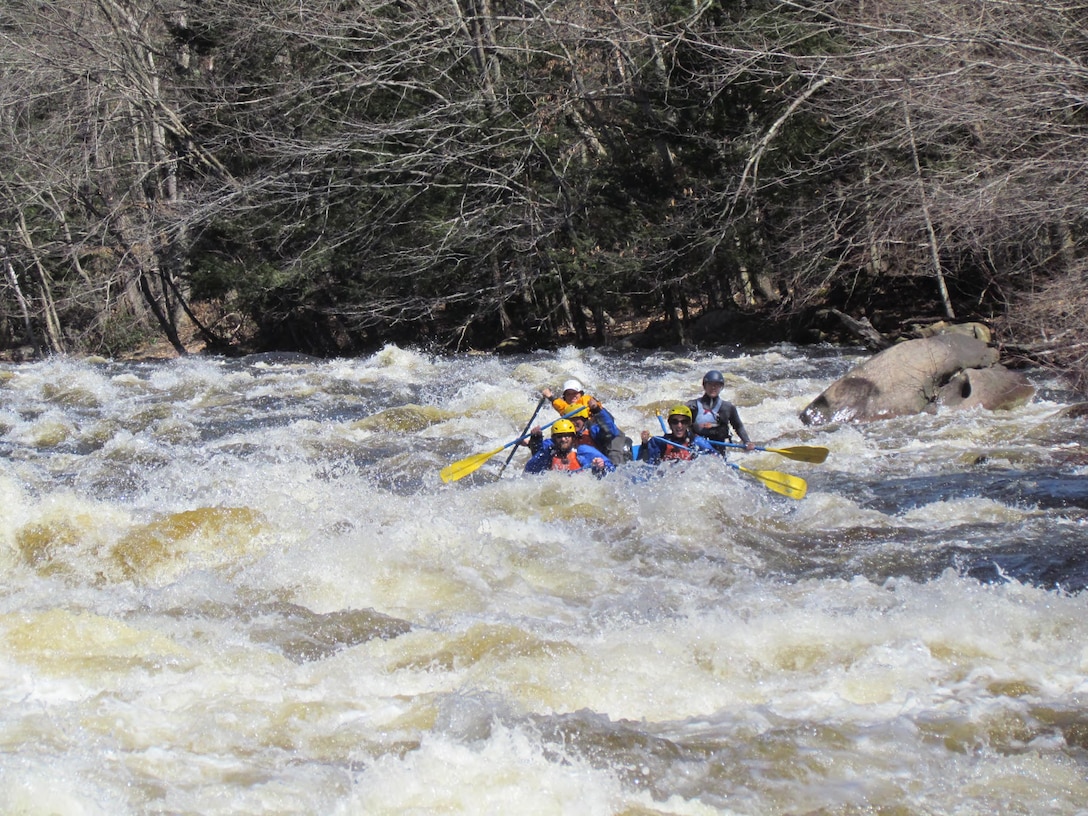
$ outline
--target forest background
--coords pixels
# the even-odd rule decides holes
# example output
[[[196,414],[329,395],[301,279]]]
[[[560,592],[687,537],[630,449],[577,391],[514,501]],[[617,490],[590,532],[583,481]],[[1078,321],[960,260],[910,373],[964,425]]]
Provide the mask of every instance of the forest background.
[[[0,15],[0,347],[9,357],[68,352],[115,356],[163,339],[179,354],[196,344],[225,354],[270,349],[344,356],[393,341],[449,350],[612,343],[623,328],[655,320],[661,342],[689,343],[698,325],[717,342],[825,339],[836,315],[893,335],[935,320],[983,320],[1005,352],[1064,371],[1082,389],[1088,382],[1088,7],[1078,0],[830,0],[393,0],[5,0]]]

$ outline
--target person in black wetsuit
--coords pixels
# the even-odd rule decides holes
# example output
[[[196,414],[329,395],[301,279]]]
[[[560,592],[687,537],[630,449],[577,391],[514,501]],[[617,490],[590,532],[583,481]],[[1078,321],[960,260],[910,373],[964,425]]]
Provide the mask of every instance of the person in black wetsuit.
[[[719,370],[709,370],[704,376],[702,382],[704,393],[701,397],[686,403],[692,414],[694,431],[698,434],[714,441],[723,442],[731,441],[731,430],[735,432],[740,441],[748,451],[754,450],[756,446],[751,440],[742,422],[735,405],[722,399],[720,395],[724,384],[724,376]]]

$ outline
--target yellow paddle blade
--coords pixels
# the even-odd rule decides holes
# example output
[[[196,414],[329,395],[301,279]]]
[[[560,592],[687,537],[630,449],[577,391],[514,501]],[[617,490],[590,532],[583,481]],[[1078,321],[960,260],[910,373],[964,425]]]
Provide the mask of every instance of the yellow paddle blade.
[[[447,483],[458,480],[468,475],[476,470],[491,457],[501,452],[507,446],[503,446],[493,450],[471,456],[448,465],[440,471],[440,477],[443,482]]]
[[[815,463],[823,463],[826,459],[829,453],[828,448],[819,446],[793,446],[784,448],[764,448],[764,450],[778,454],[794,460]]]
[[[738,469],[753,476],[761,481],[768,489],[794,499],[800,500],[807,494],[807,484],[805,480],[799,477],[777,471],[753,470],[737,465]]]

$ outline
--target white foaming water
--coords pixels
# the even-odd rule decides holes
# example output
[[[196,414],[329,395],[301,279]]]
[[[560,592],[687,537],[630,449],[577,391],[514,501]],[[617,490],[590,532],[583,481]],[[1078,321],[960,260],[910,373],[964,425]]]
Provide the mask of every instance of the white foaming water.
[[[709,352],[634,355],[564,349],[553,354],[432,356],[391,346],[368,358],[322,362],[277,357],[123,365],[63,360],[13,367],[0,383],[0,746],[0,812],[29,814],[448,813],[633,814],[1082,813],[1086,797],[1088,615],[1082,587],[1085,501],[1076,421],[1042,398],[1014,412],[938,414],[864,426],[805,429],[796,414],[857,356],[811,357],[789,346],[725,357]],[[832,453],[822,466],[760,452],[729,457],[750,469],[783,471],[808,480],[809,496],[796,502],[768,490],[757,479],[708,459],[659,473],[631,465],[606,478],[522,475],[523,449],[497,479],[510,447],[459,482],[439,482],[443,465],[516,439],[537,403],[537,389],[575,376],[606,403],[628,435],[657,430],[656,410],[694,395],[707,368],[721,368],[753,438],[769,446],[825,445]]]

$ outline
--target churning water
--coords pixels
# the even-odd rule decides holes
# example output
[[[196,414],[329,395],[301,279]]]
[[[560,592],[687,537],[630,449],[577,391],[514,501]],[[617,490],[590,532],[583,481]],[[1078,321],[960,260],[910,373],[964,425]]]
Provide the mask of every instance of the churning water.
[[[0,368],[0,809],[6,814],[759,814],[1082,814],[1088,812],[1088,460],[1081,443],[1086,427],[1055,382],[1034,371],[1037,398],[1014,412],[939,413],[859,426],[802,427],[797,413],[860,358],[855,352],[780,348],[639,354],[567,349],[518,357],[436,355],[390,347],[366,359],[323,361],[278,356],[127,364],[62,359]],[[610,408],[627,434],[656,429],[655,410],[697,394],[702,371],[719,367],[754,439],[767,446],[820,445],[832,452],[822,466],[761,452],[730,457],[750,469],[783,471],[808,480],[808,497],[796,502],[707,457],[649,478],[635,465],[606,477],[522,474],[523,448],[499,477],[511,447],[459,482],[441,483],[443,466],[516,439],[536,405],[538,388],[576,376]]]

